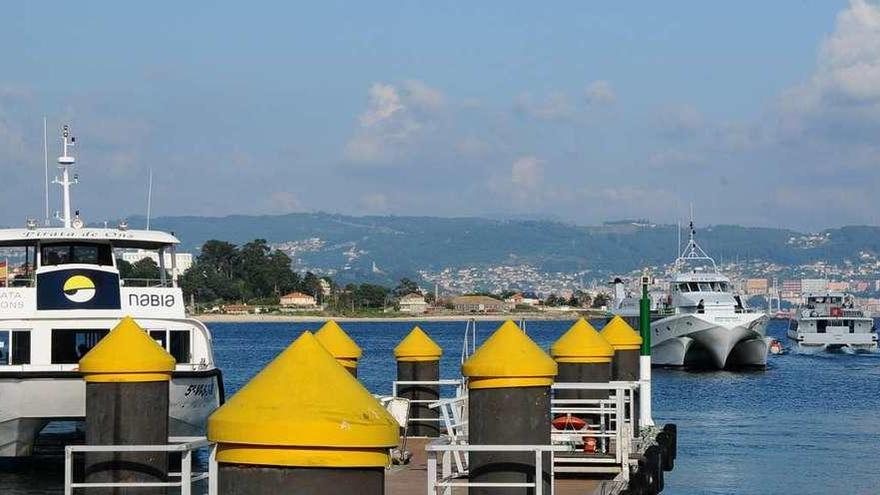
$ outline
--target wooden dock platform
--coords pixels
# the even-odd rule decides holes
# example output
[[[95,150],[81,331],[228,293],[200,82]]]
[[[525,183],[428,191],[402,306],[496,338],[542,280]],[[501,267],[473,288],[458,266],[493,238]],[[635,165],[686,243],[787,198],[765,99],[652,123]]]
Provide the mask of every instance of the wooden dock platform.
[[[407,438],[407,450],[413,454],[409,464],[401,466],[394,466],[386,472],[386,478],[385,495],[425,495],[427,484],[427,457],[424,446],[434,439],[419,437]],[[567,477],[563,478],[557,477],[555,481],[555,495],[599,495],[608,492],[613,482],[600,480]],[[466,495],[467,489],[453,489],[453,495]]]

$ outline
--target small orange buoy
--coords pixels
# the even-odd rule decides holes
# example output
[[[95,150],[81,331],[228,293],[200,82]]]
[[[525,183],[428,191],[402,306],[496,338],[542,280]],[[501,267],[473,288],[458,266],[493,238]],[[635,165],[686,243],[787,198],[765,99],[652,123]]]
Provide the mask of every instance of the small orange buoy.
[[[553,427],[558,430],[580,430],[587,426],[587,422],[578,417],[568,414],[568,415],[557,417],[552,422]]]

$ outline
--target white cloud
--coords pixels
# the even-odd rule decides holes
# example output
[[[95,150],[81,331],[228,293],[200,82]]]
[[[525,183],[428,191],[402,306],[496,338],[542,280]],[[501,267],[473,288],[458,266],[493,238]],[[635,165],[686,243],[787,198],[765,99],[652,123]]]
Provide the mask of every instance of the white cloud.
[[[519,187],[527,189],[535,189],[539,187],[543,180],[543,161],[534,156],[525,156],[514,161],[511,167],[510,181],[515,187]]]
[[[657,113],[657,126],[661,135],[677,139],[692,137],[701,132],[706,124],[705,120],[700,112],[694,106],[687,104],[682,104],[678,105],[668,105],[660,109]]]
[[[786,91],[781,98],[780,130],[784,139],[804,133],[833,138],[843,136],[850,138],[874,134],[880,122],[880,6],[863,0],[851,0],[849,7],[838,14],[834,31],[823,40],[818,52],[816,70],[808,80]]]
[[[610,104],[616,102],[616,93],[610,82],[603,80],[597,80],[588,85],[585,91],[586,98],[588,104],[593,106]]]
[[[445,102],[445,98],[441,92],[420,81],[410,80],[399,86],[380,83],[373,84],[369,91],[369,101],[367,109],[359,116],[359,124],[353,136],[346,145],[343,155],[350,161],[364,163],[390,163],[408,154],[423,136],[434,127],[434,113],[441,109]]]
[[[528,93],[523,93],[518,96],[515,102],[515,110],[520,113],[539,120],[566,120],[571,118],[576,114],[577,110],[576,105],[568,95],[560,91],[555,91],[550,93],[542,99],[536,100]]]

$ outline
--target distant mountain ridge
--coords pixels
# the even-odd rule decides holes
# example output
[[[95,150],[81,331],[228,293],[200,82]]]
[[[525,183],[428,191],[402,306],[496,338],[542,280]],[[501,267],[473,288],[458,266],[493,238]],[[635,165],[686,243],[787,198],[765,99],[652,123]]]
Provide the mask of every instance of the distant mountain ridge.
[[[435,270],[472,266],[529,264],[547,272],[570,272],[586,270],[597,273],[623,273],[645,266],[655,266],[671,262],[675,256],[678,237],[675,225],[656,225],[639,222],[609,222],[599,226],[582,226],[543,220],[501,220],[471,217],[350,216],[326,213],[294,213],[283,215],[204,217],[185,216],[161,217],[152,220],[152,228],[174,232],[182,241],[184,250],[194,251],[208,239],[220,239],[239,244],[261,237],[274,244],[289,243],[301,267],[340,271],[341,278],[389,280],[414,274],[419,269]],[[806,234],[786,229],[717,225],[697,229],[698,241],[716,260],[757,259],[788,265],[800,264],[821,260],[838,263],[848,260],[856,262],[862,252],[880,253],[880,227],[852,226],[826,230],[817,234]],[[134,217],[127,219],[134,228],[143,224],[143,218]]]

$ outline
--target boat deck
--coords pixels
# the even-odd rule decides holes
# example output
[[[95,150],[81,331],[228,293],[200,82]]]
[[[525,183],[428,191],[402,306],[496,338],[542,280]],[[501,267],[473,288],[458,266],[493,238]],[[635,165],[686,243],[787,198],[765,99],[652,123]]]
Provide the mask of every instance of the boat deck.
[[[385,491],[386,495],[425,495],[427,485],[427,456],[424,448],[433,438],[415,437],[407,439],[407,450],[412,453],[412,458],[409,464],[402,466],[394,466],[386,472],[386,484]],[[589,495],[607,493],[612,481],[578,478],[561,478],[557,476],[555,483],[555,495]],[[451,492],[455,495],[464,495],[468,492],[466,488],[456,488]]]

